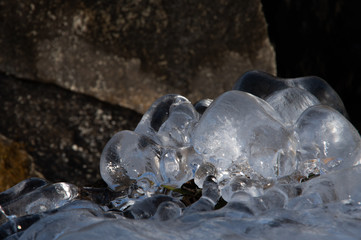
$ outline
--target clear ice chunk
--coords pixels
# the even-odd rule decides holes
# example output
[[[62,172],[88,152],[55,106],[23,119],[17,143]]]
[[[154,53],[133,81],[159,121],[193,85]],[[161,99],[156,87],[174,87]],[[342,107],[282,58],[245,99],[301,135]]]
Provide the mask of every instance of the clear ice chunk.
[[[204,112],[210,105],[213,101],[212,99],[204,99],[200,100],[194,104],[194,107],[199,114],[203,114]]]
[[[201,198],[185,210],[184,214],[188,214],[196,212],[206,211],[210,211],[213,210],[217,203],[221,195],[216,177],[215,177],[211,175],[206,177],[203,183],[202,194]]]
[[[124,216],[128,218],[137,219],[146,219],[151,217],[154,216],[157,211],[158,207],[164,202],[172,202],[176,203],[179,207],[184,207],[184,205],[179,201],[169,196],[159,194],[151,197],[139,200],[138,200],[131,206],[128,209],[124,211]]]
[[[338,202],[344,202],[347,204],[353,204],[360,205],[361,201],[361,187],[360,183],[361,179],[361,164],[353,167],[336,171],[317,177],[311,179],[301,184],[302,191],[302,195],[296,197],[289,201],[287,208],[292,209],[299,209],[297,210],[309,209],[319,207],[329,203]]]
[[[158,207],[156,212],[154,216],[154,220],[159,221],[164,221],[176,219],[182,215],[182,208],[177,203],[170,201],[164,201],[166,202],[162,202]]]
[[[313,76],[304,77],[296,78],[280,78],[276,77],[264,72],[260,71],[249,71],[241,76],[237,81],[233,88],[235,90],[243,91],[248,92],[263,99],[267,98],[271,94],[276,91],[282,90],[290,87],[292,88],[294,87],[305,90],[309,92],[315,96],[323,105],[327,105],[337,110],[347,118],[347,113],[343,103],[341,99],[335,91],[326,81],[321,78]]]
[[[312,173],[315,174],[325,173],[332,170],[347,168],[359,163],[361,147],[361,139],[359,134],[357,131],[347,119],[337,111],[327,106],[321,105],[309,107],[300,117],[295,126],[295,130],[298,135],[300,143],[300,148],[298,152],[299,170],[305,177]]]
[[[56,209],[70,202],[77,197],[79,192],[78,187],[72,184],[60,182],[37,188],[25,194],[20,196],[12,201],[4,203],[0,206],[3,212],[6,216],[14,216],[18,217],[26,215],[34,214]]]
[[[206,160],[215,166],[219,172],[227,171],[231,174],[242,174],[253,171],[266,178],[273,178],[291,174],[296,168],[295,154],[297,145],[297,141],[293,133],[288,131],[280,121],[280,116],[268,103],[263,100],[248,93],[237,91],[230,91],[223,94],[215,100],[202,116],[193,133],[192,139],[194,148],[196,152],[204,156]],[[220,183],[224,179],[219,179]]]
[[[78,231],[84,227],[87,227],[106,220],[115,219],[115,216],[109,213],[106,213],[98,207],[98,209],[90,204],[86,204],[82,203],[76,207],[69,206],[57,212],[51,213],[48,216],[44,217],[31,226],[22,234],[20,239],[62,239],[63,236],[75,231]],[[77,239],[84,239],[82,238],[74,238]]]
[[[240,77],[237,81],[232,90],[237,90],[247,92],[252,94],[263,99],[264,99],[272,93],[276,91],[284,89],[288,87],[285,81],[283,81],[267,73],[260,71],[255,70],[247,72]]]
[[[170,113],[171,107],[174,104],[185,102],[186,103],[190,103],[188,99],[180,95],[174,94],[168,94],[157,99],[143,116],[141,120],[134,131],[139,134],[147,136],[160,145],[160,138],[159,140],[156,134],[165,121],[168,119]]]
[[[214,101],[201,101],[193,107],[187,99],[178,95],[168,95],[157,100],[143,117],[135,132],[123,131],[115,135],[107,144],[102,154],[101,163],[102,177],[114,191],[107,188],[76,187],[65,183],[49,184],[41,179],[29,179],[0,194],[0,239],[103,239],[205,239],[209,238],[220,239],[330,239],[358,239],[360,235],[361,203],[361,142],[359,134],[340,112],[344,111],[342,103],[323,79],[314,77],[282,79],[258,72],[248,72],[236,85],[236,89],[250,92],[269,101],[267,102],[243,91],[232,91],[224,94]],[[202,195],[200,199],[187,207],[181,202],[179,193],[162,194],[161,183],[179,186],[193,177],[197,186],[202,187]],[[228,202],[223,208],[214,210],[217,203],[221,203],[221,196]],[[95,201],[78,200],[79,196]]]
[[[163,151],[160,161],[160,172],[162,176],[163,183],[177,186],[181,186],[185,182],[193,177],[192,167],[188,165],[188,157],[187,153],[188,149],[178,149],[168,148]]]
[[[150,175],[155,176],[161,182],[159,171],[159,159],[161,151],[159,146],[154,141],[148,137],[143,135],[138,135],[137,133],[130,131],[121,131],[114,135],[105,146],[102,153],[100,163],[100,172],[103,179],[108,185],[112,189],[114,190],[130,186],[132,182],[136,181],[138,178],[147,173],[151,173]],[[152,181],[155,179],[150,179],[148,180]]]
[[[313,95],[307,91],[299,88],[287,88],[282,90],[277,91],[269,95],[265,100],[279,113],[283,120],[283,122],[286,126],[291,127],[293,126],[303,112],[309,107],[320,104],[319,100]]]
[[[244,192],[248,194],[253,197],[257,197],[263,195],[264,193],[263,186],[260,181],[251,179],[243,176],[236,176],[231,179],[231,181],[222,188],[221,192],[222,198],[228,202],[231,201],[232,196],[236,193],[240,191]]]
[[[201,188],[203,185],[205,178],[210,175],[218,176],[217,168],[211,163],[209,162],[205,162],[201,164],[195,173],[194,180],[195,184],[199,187]]]
[[[169,108],[169,112],[168,117],[160,127],[157,133],[161,140],[162,146],[167,147],[185,147],[190,145],[190,134],[193,130],[194,125],[198,122],[199,118],[199,114],[198,113],[190,102],[181,101],[173,103]]]
[[[252,198],[251,204],[250,205],[253,212],[257,214],[271,209],[280,209],[285,207],[288,202],[288,196],[280,189],[276,187],[272,187],[272,188],[266,190],[264,195],[257,197]]]
[[[40,187],[42,187],[49,184],[49,182],[43,179],[37,178],[30,178],[20,182],[12,187],[3,192],[0,193],[0,205],[2,205],[8,202],[12,201],[18,197],[19,197]]]
[[[240,209],[241,211],[245,211],[251,214],[259,214],[268,210],[275,209],[280,209],[285,207],[288,202],[288,197],[286,193],[279,188],[274,186],[264,191],[264,194],[257,196],[258,195],[253,196],[251,195],[255,193],[246,189],[235,191],[229,200],[231,204],[230,208],[236,209]],[[256,193],[259,194],[260,192]]]
[[[343,103],[341,99],[334,89],[323,79],[319,77],[313,76],[306,77],[294,78],[288,79],[284,79],[289,87],[295,87],[306,90],[315,96],[321,103],[321,104],[329,106],[335,109],[339,112],[346,117],[348,116],[347,112]]]

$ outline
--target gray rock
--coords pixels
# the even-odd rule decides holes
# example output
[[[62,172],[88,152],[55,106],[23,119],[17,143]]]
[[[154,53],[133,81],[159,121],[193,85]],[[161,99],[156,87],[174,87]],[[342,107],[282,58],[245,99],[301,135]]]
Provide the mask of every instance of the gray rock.
[[[193,102],[205,98],[213,98],[232,87],[235,80],[247,70],[258,69],[272,74],[276,73],[275,54],[267,36],[267,27],[264,17],[260,0],[226,1],[209,2],[205,0],[189,2],[150,0],[130,1],[88,1],[84,0],[66,1],[0,0],[0,71],[17,77],[54,83],[71,90],[92,95],[102,100],[128,107],[139,112],[145,112],[155,99],[168,93],[176,93],[186,96]]]

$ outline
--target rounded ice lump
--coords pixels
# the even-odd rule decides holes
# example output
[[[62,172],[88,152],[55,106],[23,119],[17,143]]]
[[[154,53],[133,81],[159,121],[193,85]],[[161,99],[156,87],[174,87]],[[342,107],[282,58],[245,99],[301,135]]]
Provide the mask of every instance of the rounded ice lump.
[[[173,94],[159,98],[144,115],[134,132],[124,131],[116,134],[105,147],[101,160],[101,169],[102,177],[112,189],[128,185],[133,181],[138,182],[142,187],[146,178],[149,183],[146,188],[140,187],[142,192],[154,193],[163,184],[178,186],[190,179],[194,178],[197,185],[201,187],[208,171],[213,165],[214,171],[208,172],[218,178],[221,189],[235,176],[243,176],[257,180],[266,179],[276,180],[281,177],[298,174],[305,176],[327,172],[336,167],[351,166],[357,163],[360,149],[360,135],[342,114],[347,115],[342,102],[335,91],[322,79],[315,77],[288,79],[276,78],[263,72],[253,71],[242,76],[237,82],[233,90],[225,93],[214,100],[206,99],[197,102],[194,107],[186,97]],[[329,117],[320,113],[326,111]]]

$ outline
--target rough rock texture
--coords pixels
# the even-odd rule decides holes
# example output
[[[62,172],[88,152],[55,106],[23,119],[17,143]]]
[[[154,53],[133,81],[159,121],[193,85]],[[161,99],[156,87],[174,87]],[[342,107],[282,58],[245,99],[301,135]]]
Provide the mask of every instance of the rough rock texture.
[[[267,27],[264,17],[260,0],[226,1],[209,2],[205,0],[199,1],[170,1],[150,0],[128,1],[123,0],[111,1],[80,0],[68,1],[0,0],[0,71],[22,78],[54,83],[77,92],[85,93],[106,101],[128,107],[143,113],[155,99],[167,93],[178,93],[186,96],[194,101],[204,98],[212,98],[231,88],[235,80],[247,70],[256,69],[275,74],[275,55],[267,34]]]
[[[311,75],[315,75],[323,78],[334,88],[343,100],[349,114],[351,121],[360,132],[361,130],[361,116],[360,112],[361,92],[361,73],[360,69],[361,53],[361,16],[360,12],[361,6],[361,1],[334,0],[332,1],[320,1],[316,0],[306,1],[299,1],[279,0],[271,1],[263,0],[264,11],[269,27],[269,36],[275,47],[277,60],[277,68],[278,76],[283,77],[293,77]]]
[[[55,182],[62,181],[70,182],[78,185],[91,184],[100,179],[99,168],[99,161],[101,152],[108,139],[118,131],[124,129],[134,129],[140,119],[141,115],[131,110],[99,101],[91,97],[65,90],[55,85],[25,81],[5,76],[0,74],[0,133],[16,142],[33,157],[36,170],[42,173],[47,180]],[[26,166],[18,155],[11,155],[12,164],[26,175],[28,171]],[[1,165],[0,171],[11,174],[8,170]]]

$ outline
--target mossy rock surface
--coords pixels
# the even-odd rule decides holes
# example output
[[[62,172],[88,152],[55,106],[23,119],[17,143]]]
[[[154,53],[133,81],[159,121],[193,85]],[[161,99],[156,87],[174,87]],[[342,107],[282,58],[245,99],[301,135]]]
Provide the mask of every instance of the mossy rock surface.
[[[0,136],[0,192],[1,192],[11,187],[21,181],[30,177],[35,176],[42,177],[42,175],[35,171],[32,157],[24,150],[23,144],[16,142],[12,141],[1,135]]]

